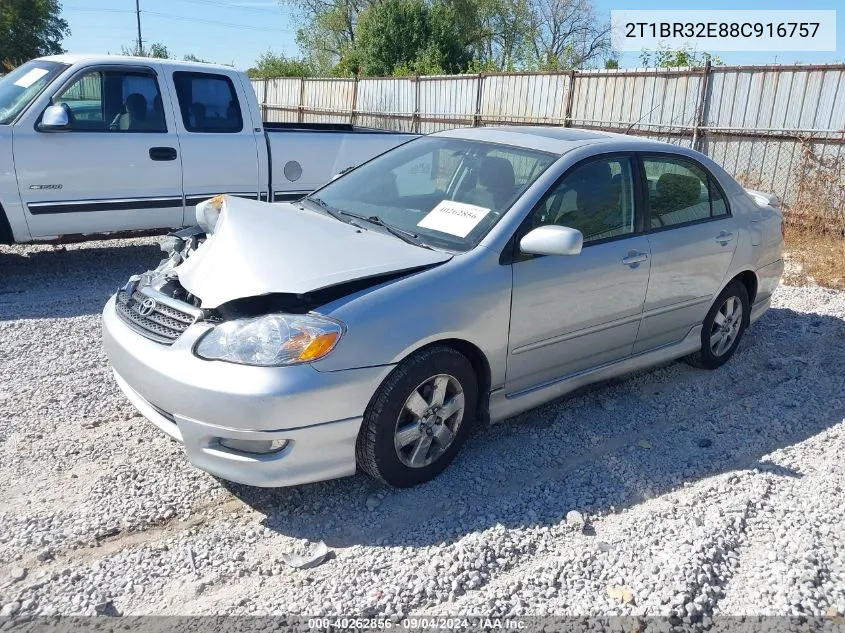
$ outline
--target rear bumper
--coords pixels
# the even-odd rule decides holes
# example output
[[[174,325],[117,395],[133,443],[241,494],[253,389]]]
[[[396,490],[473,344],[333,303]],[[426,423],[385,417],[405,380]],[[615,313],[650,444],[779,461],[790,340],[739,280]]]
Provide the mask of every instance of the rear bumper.
[[[783,260],[779,259],[772,263],[757,269],[756,273],[758,284],[757,295],[751,309],[750,320],[750,324],[756,321],[771,307],[771,296],[779,284],[784,268]]]

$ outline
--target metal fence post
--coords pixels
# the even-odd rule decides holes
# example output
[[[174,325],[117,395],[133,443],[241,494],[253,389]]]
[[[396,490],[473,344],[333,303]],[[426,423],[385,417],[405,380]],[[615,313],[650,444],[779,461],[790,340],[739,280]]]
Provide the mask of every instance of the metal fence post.
[[[573,99],[575,88],[576,74],[576,70],[570,70],[568,74],[569,79],[565,104],[564,115],[564,127],[571,127],[571,119]]]
[[[709,87],[711,72],[711,61],[709,57],[705,61],[699,96],[699,102],[693,129],[692,148],[697,151],[701,151],[701,147],[703,143],[703,139],[704,131],[700,128],[706,125],[709,115],[709,106],[710,100]]]
[[[268,109],[267,102],[268,84],[270,80],[269,78],[265,78],[263,81],[264,86],[262,102],[262,120],[265,121],[268,119],[267,114]]]
[[[305,77],[300,78],[300,90],[298,110],[298,122],[302,123],[304,120],[304,110],[305,102],[304,104],[305,92]]]
[[[415,96],[414,111],[412,116],[411,131],[415,133],[419,133],[420,127],[420,113],[419,109],[420,103],[420,76],[418,73],[412,81],[415,81]]]
[[[483,88],[485,77],[485,73],[479,73],[478,80],[476,100],[475,111],[473,119],[473,127],[479,127],[481,124]]]
[[[350,125],[355,125],[356,121],[356,116],[358,105],[359,78],[357,74],[354,78],[353,93],[350,115]]]

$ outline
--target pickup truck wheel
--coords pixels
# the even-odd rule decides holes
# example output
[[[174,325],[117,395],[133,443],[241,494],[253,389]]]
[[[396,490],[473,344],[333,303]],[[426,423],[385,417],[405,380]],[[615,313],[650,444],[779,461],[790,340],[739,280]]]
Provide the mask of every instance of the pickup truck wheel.
[[[414,486],[432,480],[451,463],[466,438],[475,415],[477,400],[477,380],[471,364],[466,357],[449,347],[436,346],[427,348],[403,361],[382,383],[367,408],[356,445],[356,456],[359,466],[371,476],[389,485],[402,488]]]
[[[703,323],[700,351],[686,358],[687,362],[693,366],[708,369],[716,369],[728,361],[735,351],[748,325],[750,313],[748,294],[744,285],[736,280],[730,283],[715,300]]]

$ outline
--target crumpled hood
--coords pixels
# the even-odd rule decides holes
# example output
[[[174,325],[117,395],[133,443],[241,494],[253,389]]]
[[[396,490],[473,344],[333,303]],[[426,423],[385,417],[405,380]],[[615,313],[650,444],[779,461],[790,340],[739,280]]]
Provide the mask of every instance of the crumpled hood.
[[[201,300],[202,308],[214,308],[234,299],[274,293],[304,294],[344,282],[441,263],[452,258],[448,253],[416,247],[396,237],[373,230],[362,230],[328,216],[290,204],[272,204],[225,196],[213,234],[186,260],[175,269],[182,287]]]

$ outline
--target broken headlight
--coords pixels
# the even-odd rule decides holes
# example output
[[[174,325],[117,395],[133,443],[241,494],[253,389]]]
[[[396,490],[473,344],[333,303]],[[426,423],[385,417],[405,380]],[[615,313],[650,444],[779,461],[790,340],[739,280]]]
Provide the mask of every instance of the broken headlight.
[[[316,315],[271,314],[255,318],[239,319],[224,322],[214,327],[200,339],[194,353],[201,358],[257,366],[282,366],[314,361],[324,357],[332,351],[344,332],[344,327],[339,321]]]

